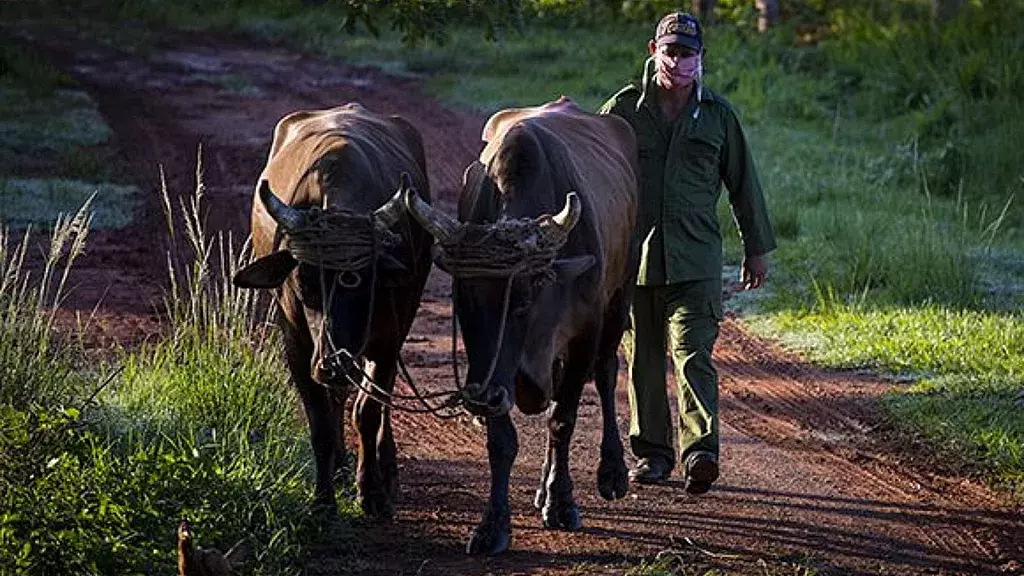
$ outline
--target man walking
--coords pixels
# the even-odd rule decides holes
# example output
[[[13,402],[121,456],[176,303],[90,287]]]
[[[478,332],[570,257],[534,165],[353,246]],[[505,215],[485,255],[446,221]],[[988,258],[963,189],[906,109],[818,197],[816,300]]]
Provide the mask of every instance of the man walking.
[[[761,287],[769,268],[765,255],[777,247],[751,154],[736,114],[728,103],[702,85],[703,33],[697,18],[678,11],[661,18],[649,47],[641,86],[630,85],[615,94],[600,111],[619,115],[631,124],[638,138],[641,190],[636,233],[641,244],[639,276],[631,313],[631,325],[623,340],[629,370],[630,448],[639,461],[629,476],[638,483],[655,483],[667,479],[676,462],[665,377],[666,348],[671,354],[678,381],[679,448],[687,493],[704,494],[718,477],[719,430],[717,374],[711,359],[722,315],[722,240],[715,209],[723,181],[745,246],[740,278],[746,290]]]

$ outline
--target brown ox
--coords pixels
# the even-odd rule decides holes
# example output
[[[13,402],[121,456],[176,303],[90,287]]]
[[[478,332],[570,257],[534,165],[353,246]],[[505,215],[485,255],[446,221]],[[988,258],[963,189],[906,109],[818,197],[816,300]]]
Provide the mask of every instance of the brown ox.
[[[273,145],[253,203],[252,234],[256,260],[233,278],[237,286],[273,290],[285,343],[287,364],[303,402],[309,423],[316,464],[316,494],[318,503],[335,510],[333,476],[344,455],[343,414],[349,383],[366,375],[389,392],[393,388],[397,356],[414,318],[430,267],[431,236],[405,215],[400,193],[406,191],[425,202],[430,202],[422,140],[415,128],[399,117],[378,115],[355,103],[327,110],[297,112],[284,117],[275,128]],[[357,484],[361,506],[371,516],[390,515],[397,484],[397,467],[389,412],[361,391],[355,403],[354,421],[359,437]]]
[[[573,498],[568,456],[579,401],[585,381],[595,379],[601,400],[604,427],[598,481],[599,492],[607,499],[622,497],[627,489],[626,471],[615,416],[616,351],[627,321],[636,263],[632,237],[637,201],[637,155],[635,138],[629,125],[617,117],[592,115],[565,99],[538,107],[501,111],[485,125],[484,140],[488,143],[478,162],[467,169],[457,222],[409,194],[406,205],[440,243],[439,263],[455,278],[454,306],[464,335],[469,364],[464,400],[468,409],[487,418],[487,442],[491,473],[490,503],[466,548],[469,553],[497,554],[509,546],[508,476],[518,449],[516,431],[508,414],[514,402],[524,413],[539,413],[551,402],[548,449],[535,502],[546,526],[577,530],[582,524]]]

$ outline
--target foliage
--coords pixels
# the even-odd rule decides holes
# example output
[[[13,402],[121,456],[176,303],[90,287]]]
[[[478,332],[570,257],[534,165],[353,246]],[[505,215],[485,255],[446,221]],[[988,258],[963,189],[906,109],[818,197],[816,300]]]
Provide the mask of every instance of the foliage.
[[[961,186],[997,200],[1020,190],[1024,177],[1016,151],[1024,139],[1020,119],[1024,117],[1024,107],[1019,96],[1024,87],[1024,64],[1015,55],[1024,49],[1024,5],[1010,0],[990,0],[983,3],[966,5],[955,20],[940,26],[926,19],[919,21],[896,19],[881,22],[867,15],[850,11],[835,14],[832,37],[825,47],[834,69],[846,85],[858,88],[847,97],[852,113],[875,121],[903,115],[907,140],[913,141],[929,159],[924,168],[932,193],[954,197]]]
[[[0,503],[0,573],[173,573],[175,560],[175,531],[179,519],[187,518],[200,536],[199,545],[226,548],[243,539],[251,552],[244,572],[258,574],[294,574],[306,544],[315,534],[309,499],[309,451],[295,396],[280,365],[276,338],[267,329],[252,292],[233,289],[228,276],[246,254],[230,250],[230,239],[211,241],[201,227],[200,197],[182,205],[183,224],[170,213],[171,201],[165,194],[169,226],[185,235],[171,240],[171,329],[166,338],[125,356],[120,374],[109,369],[81,370],[76,348],[60,347],[53,340],[51,305],[63,278],[50,271],[40,286],[56,284],[56,292],[31,293],[23,274],[23,249],[3,250],[0,301],[5,305],[0,341],[4,379],[0,394]],[[80,253],[89,219],[83,209],[70,228],[58,224],[53,235],[73,240],[71,254]]]
[[[326,11],[337,24],[340,30],[350,34],[358,28],[365,28],[378,35],[386,27],[396,32],[408,43],[431,39],[438,42],[444,42],[446,29],[451,22],[476,22],[485,28],[488,36],[493,38],[498,29],[516,25],[521,13],[521,0],[392,0],[385,2],[374,0],[189,0],[182,2],[168,2],[161,0],[84,0],[74,9],[105,18],[130,19],[158,26],[179,26],[199,18],[208,22],[212,19],[236,19],[241,15],[270,19],[284,19],[305,13],[323,18]],[[57,4],[56,9],[68,9]]]

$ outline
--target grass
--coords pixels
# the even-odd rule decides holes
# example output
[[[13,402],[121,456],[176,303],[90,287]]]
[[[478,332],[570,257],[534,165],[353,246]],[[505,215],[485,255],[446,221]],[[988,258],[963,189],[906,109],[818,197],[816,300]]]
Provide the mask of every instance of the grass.
[[[886,309],[838,303],[824,296],[819,306],[811,310],[778,312],[747,319],[755,329],[777,337],[785,344],[805,350],[814,361],[837,368],[868,369],[912,380],[912,384],[887,398],[886,403],[896,421],[913,423],[924,435],[956,456],[956,462],[974,462],[973,468],[987,471],[1001,486],[1024,496],[1024,421],[1015,402],[1024,387],[1024,318],[1019,311],[1007,313],[953,309],[936,305]]]
[[[666,550],[659,553],[652,558],[644,560],[625,571],[625,576],[738,576],[743,575],[774,576],[816,576],[821,573],[816,566],[815,558],[802,556],[789,558],[757,559],[743,555],[714,553],[697,547],[695,543],[691,547],[681,550]]]
[[[100,114],[95,103],[87,93],[79,90],[61,89],[41,94],[21,86],[13,87],[6,82],[0,82],[0,110],[4,111],[0,125],[0,147],[8,153],[14,152],[20,155],[29,156],[40,154],[63,155],[77,148],[103,144],[111,137],[112,131]]]
[[[99,228],[118,228],[126,226],[131,220],[138,189],[126,184],[123,165],[110,142],[113,132],[102,116],[95,101],[52,65],[41,53],[19,45],[0,43],[0,186],[4,201],[0,209],[0,221],[13,228],[23,228],[31,224],[44,226],[53,221],[57,214],[74,212],[91,194],[96,193],[92,225]]]
[[[0,208],[0,219],[13,229],[24,228],[31,225],[44,225],[60,213],[67,213],[82,205],[86,199],[95,194],[92,225],[94,229],[124,228],[131,222],[140,191],[137,187],[103,183],[95,184],[88,182],[53,179],[0,179],[0,193],[6,200]]]
[[[87,364],[75,338],[56,338],[50,306],[61,298],[63,272],[83,250],[90,217],[87,209],[53,227],[52,255],[41,279],[33,283],[23,262],[29,238],[12,248],[0,241],[0,303],[6,308],[0,323],[0,448],[6,457],[0,464],[0,573],[173,573],[176,560],[175,531],[179,519],[187,518],[197,533],[199,545],[224,549],[242,540],[251,552],[243,569],[248,574],[297,574],[316,531],[316,517],[311,511],[311,455],[297,400],[281,364],[276,332],[269,330],[251,291],[235,290],[228,278],[247,253],[232,251],[230,238],[210,239],[201,227],[199,196],[175,215],[167,214],[173,229],[185,230],[185,237],[169,239],[172,287],[169,303],[170,332],[166,338],[125,354],[115,365]],[[350,499],[342,500],[343,517],[358,513]]]

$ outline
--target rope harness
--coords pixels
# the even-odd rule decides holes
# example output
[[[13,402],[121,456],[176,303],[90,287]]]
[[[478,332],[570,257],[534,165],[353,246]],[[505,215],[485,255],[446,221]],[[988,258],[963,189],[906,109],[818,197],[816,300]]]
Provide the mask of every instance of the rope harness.
[[[384,227],[371,215],[358,214],[344,209],[312,207],[306,225],[287,231],[289,250],[296,261],[318,267],[321,294],[326,296],[323,307],[326,344],[317,363],[329,373],[341,372],[349,383],[383,407],[417,414],[428,413],[444,420],[462,415],[467,384],[461,382],[457,358],[458,322],[453,310],[451,351],[455,390],[421,393],[399,353],[396,358],[401,374],[413,394],[403,394],[386,390],[363,368],[361,361],[371,334],[377,287],[379,253],[401,244],[402,236]],[[456,294],[457,279],[476,278],[506,278],[497,344],[485,380],[473,388],[484,391],[492,379],[503,344],[514,279],[518,276],[536,276],[534,283],[541,284],[554,280],[554,273],[551,264],[564,242],[544,232],[543,227],[534,219],[521,219],[492,224],[463,224],[440,246],[439,257],[452,276],[453,302]],[[365,323],[363,343],[357,354],[336,345],[332,339],[330,305],[338,285],[353,289],[362,282],[358,271],[371,266],[370,300]],[[398,323],[397,306],[391,293],[391,307],[395,327]],[[337,280],[327,287],[327,272],[339,273]],[[405,406],[397,403],[412,401],[420,406]],[[443,398],[438,405],[431,402]]]
[[[325,298],[323,302],[324,332],[326,343],[317,362],[328,373],[334,374],[340,371],[347,381],[374,401],[387,408],[414,413],[431,413],[441,418],[452,418],[461,414],[456,411],[462,391],[421,394],[399,353],[397,359],[403,378],[412,390],[414,394],[401,394],[385,390],[363,368],[360,361],[370,339],[378,285],[378,257],[382,251],[398,246],[403,236],[388,229],[376,220],[373,215],[359,214],[345,209],[311,207],[305,225],[287,230],[288,248],[296,261],[317,267],[319,274],[320,293]],[[363,344],[355,354],[335,344],[332,335],[332,318],[330,306],[339,285],[348,288],[358,287],[362,281],[359,271],[371,265],[370,300],[365,321]],[[395,326],[398,326],[397,306],[391,293],[391,308]],[[395,401],[418,401],[423,407],[400,406]],[[429,400],[449,395],[448,400],[438,406],[432,406]],[[327,272],[337,273],[339,278],[328,287]],[[351,372],[355,372],[363,378],[354,378]]]
[[[544,233],[538,221],[531,219],[504,220],[497,224],[478,224],[468,223],[460,225],[452,235],[440,244],[439,258],[452,277],[453,304],[457,295],[458,279],[477,278],[505,278],[501,317],[498,329],[498,340],[484,380],[473,387],[475,392],[486,390],[493,376],[503,346],[513,283],[517,276],[535,277],[534,285],[541,285],[555,280],[552,263],[565,241]],[[462,383],[459,373],[457,356],[458,322],[453,310],[451,349],[453,375],[456,391],[463,404],[470,402],[463,393],[471,383]]]

